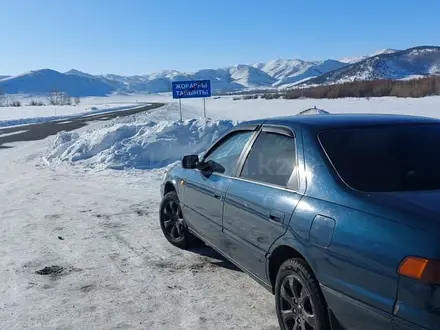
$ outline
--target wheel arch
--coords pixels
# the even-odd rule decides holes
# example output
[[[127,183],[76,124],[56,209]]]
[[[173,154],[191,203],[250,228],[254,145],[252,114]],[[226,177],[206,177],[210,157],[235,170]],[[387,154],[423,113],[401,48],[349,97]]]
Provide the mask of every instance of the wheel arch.
[[[279,268],[287,259],[296,258],[303,260],[309,267],[316,281],[320,283],[316,264],[313,259],[313,257],[309,255],[309,251],[303,241],[291,232],[288,232],[272,244],[267,259],[267,277],[273,294],[275,294],[275,283]],[[329,321],[332,329],[338,330],[343,328],[335,317],[330,307],[327,303],[324,293],[323,294],[324,301],[327,305],[326,307],[328,311]],[[293,245],[292,242],[297,244]]]
[[[317,274],[315,270],[315,266],[308,255],[305,249],[300,248],[303,246],[293,246],[286,241],[285,236],[278,241],[274,243],[268,256],[267,261],[267,277],[272,288],[272,292],[274,292],[276,277],[281,264],[289,259],[293,258],[297,258],[305,261],[310,268],[315,278],[319,282]]]
[[[281,265],[286,261],[290,259],[295,258],[301,259],[307,262],[304,256],[297,250],[290,246],[286,245],[279,245],[272,251],[268,259],[268,263],[267,272],[269,281],[272,288],[272,293],[274,293],[275,283],[278,271]]]

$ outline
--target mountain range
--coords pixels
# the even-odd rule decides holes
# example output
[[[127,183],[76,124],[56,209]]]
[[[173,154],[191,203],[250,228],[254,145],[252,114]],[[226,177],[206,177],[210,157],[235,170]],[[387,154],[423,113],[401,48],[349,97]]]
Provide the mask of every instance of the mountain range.
[[[337,70],[331,71],[310,79],[303,83],[303,85],[316,85],[342,83],[363,80],[391,79],[395,80],[400,79],[407,79],[418,78],[429,75],[436,75],[440,74],[440,47],[428,46],[422,46],[400,51],[382,53],[345,66]]]
[[[67,72],[62,73],[49,69],[32,71],[15,76],[0,76],[0,91],[7,94],[26,93],[47,93],[53,91],[64,91],[73,96],[102,96],[117,92],[148,92],[152,93],[169,92],[171,87],[171,81],[188,80],[210,79],[213,91],[223,92],[258,89],[282,89],[297,86],[304,86],[345,82],[360,80],[387,79],[407,79],[434,74],[440,74],[440,47],[432,46],[420,46],[403,50],[386,49],[373,54],[354,58],[347,58],[339,60],[309,61],[297,59],[280,59],[267,62],[248,65],[242,64],[216,69],[204,69],[191,73],[187,73],[174,70],[165,70],[150,74],[143,75],[125,76],[112,74],[93,75],[73,69]]]

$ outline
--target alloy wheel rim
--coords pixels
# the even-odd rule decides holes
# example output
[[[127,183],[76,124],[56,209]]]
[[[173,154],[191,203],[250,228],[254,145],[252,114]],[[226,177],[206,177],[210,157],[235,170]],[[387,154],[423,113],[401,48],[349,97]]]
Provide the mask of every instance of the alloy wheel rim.
[[[302,280],[298,277],[294,275],[288,275],[283,281],[280,288],[280,312],[285,329],[294,330],[310,330],[316,328],[316,318],[314,305],[309,291]]]
[[[176,201],[172,200],[167,202],[163,208],[163,214],[164,218],[163,223],[165,229],[167,233],[172,239],[177,240],[184,238],[185,233],[184,230],[184,222],[182,212],[179,204]]]

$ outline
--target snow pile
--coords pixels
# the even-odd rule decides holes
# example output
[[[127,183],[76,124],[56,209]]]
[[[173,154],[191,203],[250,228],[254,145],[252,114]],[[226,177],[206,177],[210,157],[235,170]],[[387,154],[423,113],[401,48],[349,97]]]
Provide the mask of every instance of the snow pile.
[[[190,119],[182,122],[178,121],[159,121],[149,120],[142,122],[138,121],[121,123],[120,121],[116,121],[111,125],[100,129],[79,134],[78,132],[62,132],[58,134],[53,145],[46,158],[49,162],[56,163],[67,162],[71,164],[78,163],[91,168],[102,169],[108,168],[117,169],[135,168],[140,169],[150,169],[163,167],[181,159],[185,154],[198,154],[202,152],[229,129],[234,126],[234,122],[227,120],[214,121],[209,119]]]

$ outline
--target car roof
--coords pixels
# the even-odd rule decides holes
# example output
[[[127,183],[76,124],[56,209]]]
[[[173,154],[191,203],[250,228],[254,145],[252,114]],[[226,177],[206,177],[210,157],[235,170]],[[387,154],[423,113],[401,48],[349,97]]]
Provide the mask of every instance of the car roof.
[[[256,123],[273,124],[286,126],[297,125],[306,126],[317,129],[344,128],[381,125],[406,124],[418,124],[435,123],[440,124],[440,120],[428,117],[404,115],[384,114],[316,114],[312,115],[296,115],[281,117],[276,117],[259,120],[244,122],[241,124],[258,124]]]

